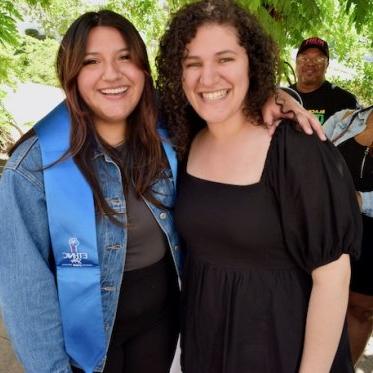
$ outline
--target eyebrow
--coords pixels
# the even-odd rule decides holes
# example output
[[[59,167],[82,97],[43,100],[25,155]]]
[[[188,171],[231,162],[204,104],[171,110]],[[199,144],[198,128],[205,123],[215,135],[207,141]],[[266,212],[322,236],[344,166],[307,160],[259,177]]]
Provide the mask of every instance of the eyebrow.
[[[215,54],[217,56],[219,56],[225,54],[230,54],[228,53],[235,54],[236,56],[237,52],[233,50],[222,50],[224,51],[220,51]],[[198,56],[190,55],[186,55],[184,58],[184,60],[189,59],[199,59],[202,57]]]
[[[85,53],[85,56],[90,55],[99,55],[102,53],[100,52],[93,51],[89,51]],[[117,51],[116,52],[116,53],[127,52],[129,51],[129,48],[123,48]]]

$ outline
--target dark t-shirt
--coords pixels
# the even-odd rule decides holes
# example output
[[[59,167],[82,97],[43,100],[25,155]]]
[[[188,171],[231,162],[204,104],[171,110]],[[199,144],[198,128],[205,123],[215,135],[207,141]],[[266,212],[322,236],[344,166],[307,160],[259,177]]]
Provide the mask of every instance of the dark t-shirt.
[[[296,84],[291,85],[290,87],[298,92],[302,99],[304,107],[315,115],[322,125],[330,116],[339,111],[345,109],[353,109],[357,108],[357,102],[355,96],[349,92],[339,87],[334,85],[327,81],[325,81],[317,90],[307,93],[303,93],[296,89]]]

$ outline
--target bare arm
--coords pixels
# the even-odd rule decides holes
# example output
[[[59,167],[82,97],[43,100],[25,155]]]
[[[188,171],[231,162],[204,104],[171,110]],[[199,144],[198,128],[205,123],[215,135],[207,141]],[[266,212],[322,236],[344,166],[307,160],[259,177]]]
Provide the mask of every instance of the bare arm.
[[[305,133],[312,134],[314,130],[321,140],[326,140],[324,132],[320,124],[313,114],[304,109],[296,100],[283,90],[277,88],[276,94],[268,99],[262,109],[263,120],[267,125],[271,135],[274,133],[281,120],[287,118],[296,120]]]
[[[329,373],[340,339],[345,319],[349,291],[350,269],[350,263],[348,254],[343,254],[339,259],[328,264],[317,268],[312,273],[313,285],[310,299],[308,309],[304,347],[299,373]]]

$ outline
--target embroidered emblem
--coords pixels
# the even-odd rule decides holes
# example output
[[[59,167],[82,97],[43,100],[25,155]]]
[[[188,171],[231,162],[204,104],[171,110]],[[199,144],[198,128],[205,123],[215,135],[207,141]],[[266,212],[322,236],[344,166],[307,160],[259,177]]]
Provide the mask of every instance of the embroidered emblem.
[[[81,267],[82,266],[89,266],[93,265],[88,261],[88,253],[84,252],[80,252],[78,251],[78,247],[80,244],[79,240],[75,237],[70,237],[68,241],[68,243],[70,251],[68,252],[63,252],[63,260],[62,265],[65,266]]]

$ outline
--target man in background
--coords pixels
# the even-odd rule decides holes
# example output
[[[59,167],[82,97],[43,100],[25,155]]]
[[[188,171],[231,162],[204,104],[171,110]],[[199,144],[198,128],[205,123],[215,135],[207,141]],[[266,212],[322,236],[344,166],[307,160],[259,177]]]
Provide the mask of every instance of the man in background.
[[[322,125],[334,113],[343,109],[355,109],[358,105],[355,96],[349,92],[331,83],[325,79],[325,75],[329,62],[329,50],[327,42],[317,37],[313,37],[302,41],[297,53],[296,62],[296,68],[297,82],[290,87],[298,92],[302,99],[304,107],[313,113]]]

